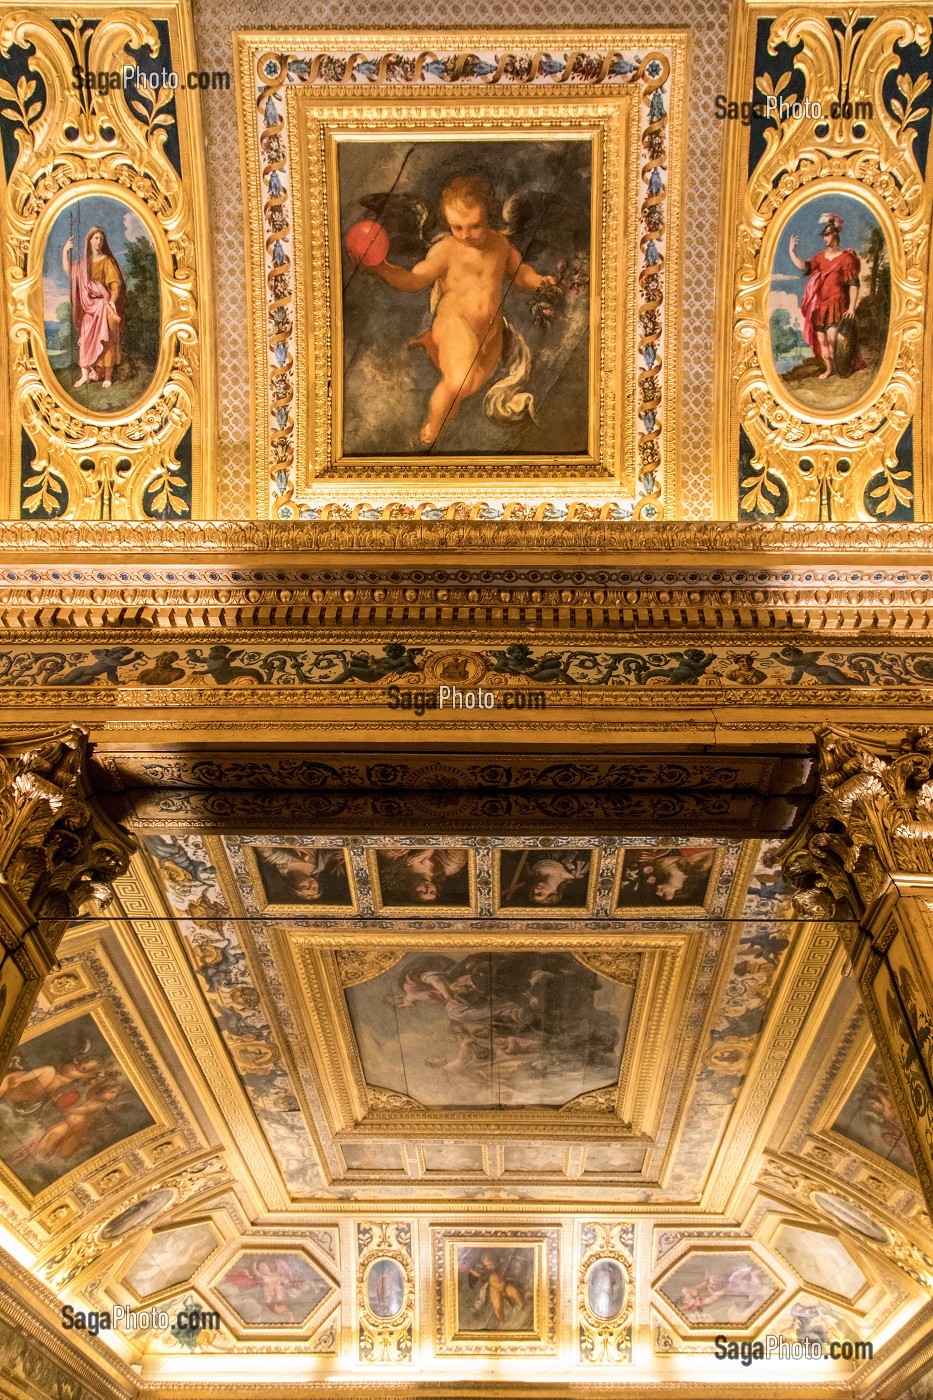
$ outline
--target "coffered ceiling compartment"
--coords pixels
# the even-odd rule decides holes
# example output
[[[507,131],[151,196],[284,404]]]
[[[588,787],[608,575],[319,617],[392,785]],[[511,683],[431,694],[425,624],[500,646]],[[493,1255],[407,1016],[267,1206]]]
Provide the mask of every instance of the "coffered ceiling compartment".
[[[121,1337],[120,1365],[136,1361],[147,1392],[206,1394],[208,1365],[234,1396],[264,1370],[300,1396],[350,1382],[365,1392],[442,1394],[466,1368],[495,1363],[507,1388],[566,1378],[564,1395],[610,1382],[610,1394],[636,1393],[645,1373],[670,1389],[687,1370],[740,1397],[755,1391],[740,1363],[727,1377],[711,1353],[716,1338],[848,1341],[851,1351],[810,1371],[806,1384],[866,1385],[879,1363],[853,1349],[864,1341],[908,1349],[924,1331],[933,1272],[925,1211],[889,1088],[873,1051],[835,927],[795,918],[777,867],[774,806],[755,791],[780,792],[786,825],[810,782],[806,762],[683,755],[525,763],[516,789],[490,759],[447,758],[453,782],[436,826],[410,822],[411,804],[440,771],[437,760],[395,756],[393,773],[337,756],[317,788],[320,755],[147,755],[114,749],[99,756],[112,803],[140,841],[107,920],[79,921],[67,936],[0,1097],[0,1165],[4,1239],[42,1283],[80,1308],[133,1308],[145,1322]],[[672,787],[721,812],[753,792],[759,831],[674,823],[668,813],[624,833],[587,826],[587,795],[615,781],[652,796],[666,774]],[[528,799],[525,830],[505,835],[492,810],[516,791]],[[206,1321],[192,1331],[173,1321],[194,1312]],[[773,1392],[802,1383],[796,1369]]]

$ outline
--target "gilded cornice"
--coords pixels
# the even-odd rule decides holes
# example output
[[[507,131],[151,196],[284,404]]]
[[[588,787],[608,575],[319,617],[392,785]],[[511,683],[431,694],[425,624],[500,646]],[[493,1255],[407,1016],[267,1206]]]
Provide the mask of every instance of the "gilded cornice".
[[[352,521],[344,522],[4,522],[0,523],[0,624],[13,632],[30,626],[233,627],[480,627],[493,631],[528,622],[538,629],[713,629],[745,633],[752,628],[924,632],[933,626],[933,525],[678,523]]]
[[[27,1350],[35,1355],[34,1366],[26,1366],[25,1375],[45,1388],[48,1395],[72,1396],[77,1400],[129,1400],[139,1394],[139,1377],[102,1340],[86,1332],[81,1333],[80,1347],[62,1332],[60,1311],[63,1301],[5,1251],[0,1251],[3,1278],[0,1282],[0,1328],[9,1328],[21,1338],[20,1366],[26,1359]]]
[[[801,555],[801,564],[815,553],[823,557],[864,554],[873,559],[912,556],[927,562],[933,549],[933,524],[828,523],[700,521],[628,522],[356,520],[340,521],[186,521],[176,522],[0,521],[0,553],[35,556],[47,550],[58,558],[67,554],[161,552],[186,559],[192,554],[342,556],[359,552],[369,557],[391,550],[447,559],[452,552],[504,555],[565,554],[601,554],[617,563],[670,561],[672,556],[718,555],[759,562],[762,555]]]

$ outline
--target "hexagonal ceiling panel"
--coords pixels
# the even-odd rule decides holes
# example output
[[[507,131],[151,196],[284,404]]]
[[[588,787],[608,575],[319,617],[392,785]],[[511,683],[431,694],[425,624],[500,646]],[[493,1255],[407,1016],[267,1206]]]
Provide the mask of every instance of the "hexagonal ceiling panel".
[[[658,1285],[658,1291],[692,1327],[701,1328],[726,1325],[745,1325],[760,1313],[766,1304],[780,1293],[782,1287],[751,1253],[744,1251],[703,1251],[689,1252]]]
[[[239,1319],[248,1326],[274,1326],[301,1327],[331,1290],[332,1284],[310,1262],[303,1253],[295,1250],[286,1251],[264,1250],[239,1254],[214,1285],[214,1290],[233,1310]]]

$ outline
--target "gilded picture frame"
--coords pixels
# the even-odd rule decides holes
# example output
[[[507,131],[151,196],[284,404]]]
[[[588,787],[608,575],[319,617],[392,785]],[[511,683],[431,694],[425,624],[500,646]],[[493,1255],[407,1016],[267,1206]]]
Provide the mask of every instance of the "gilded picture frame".
[[[142,14],[106,0],[101,5],[77,4],[59,26],[60,8],[43,0],[24,9],[6,5],[0,13],[0,121],[10,128],[17,154],[0,171],[0,247],[6,287],[0,369],[15,408],[0,439],[11,517],[33,520],[199,519],[212,513],[215,416],[211,293],[205,251],[207,235],[206,182],[197,91],[161,84],[163,71],[188,73],[195,69],[192,22],[188,0],[161,0]],[[76,75],[123,77],[107,86]],[[54,159],[61,175],[49,182],[46,172]]]
[[[369,871],[374,913],[380,916],[406,917],[433,916],[452,918],[466,918],[477,913],[476,864],[475,851],[463,847],[461,854],[465,857],[465,862],[459,873],[462,898],[444,897],[447,886],[443,873],[434,875],[426,874],[422,883],[429,880],[437,898],[428,903],[418,902],[414,894],[418,887],[418,866],[411,867],[410,863],[423,855],[424,861],[430,861],[433,853],[439,854],[444,848],[433,846],[420,848],[412,844],[407,858],[401,853],[409,847],[374,849],[367,850],[367,863]],[[401,885],[409,885],[411,893],[399,892],[397,900],[387,898],[384,887],[391,868],[389,862],[394,859],[411,868],[411,877]]]
[[[929,15],[885,0],[877,6],[856,5],[843,16],[799,6],[784,7],[778,17],[760,0],[743,0],[733,11],[729,99],[733,108],[750,107],[749,121],[724,120],[723,274],[717,301],[718,347],[714,385],[714,466],[717,513],[724,519],[898,521],[928,518],[928,415],[933,325],[924,313],[928,269],[926,234],[933,206],[927,169],[930,113],[926,91],[931,33]],[[828,273],[839,268],[838,287]]]
[[[350,1004],[356,989],[370,983],[374,1008],[384,1006],[387,985],[393,990],[408,959],[442,958],[449,962],[452,944],[467,955],[490,953],[488,935],[427,926],[424,933],[399,944],[398,934],[359,933],[351,944],[344,933],[294,929],[273,939],[302,1009],[302,1039],[323,1090],[329,1130],[343,1141],[401,1137],[474,1141],[490,1133],[519,1140],[556,1136],[576,1141],[642,1140],[654,1130],[672,1049],[663,1034],[696,967],[699,945],[685,933],[630,936],[621,949],[617,937],[563,933],[560,948],[572,954],[582,970],[619,984],[625,993],[622,1015],[624,1034],[612,1083],[570,1099],[557,1109],[542,1102],[507,1107],[484,1106],[481,1094],[474,1107],[432,1105],[388,1086],[383,1076],[368,1078]],[[546,957],[550,946],[540,935],[511,932],[502,947],[518,957]],[[427,1049],[422,1037],[408,1053],[453,1053],[454,1042],[433,1040]],[[423,1071],[429,1084],[435,1071]]]
[[[538,1228],[453,1227],[433,1230],[435,1349],[436,1355],[549,1355],[557,1352],[559,1252],[558,1229]]]
[[[273,1237],[228,1242],[223,1251],[211,1256],[210,1269],[199,1282],[199,1291],[220,1314],[233,1337],[264,1339],[309,1339],[331,1311],[340,1293],[334,1260],[322,1258],[318,1251],[293,1238]],[[262,1285],[277,1273],[287,1298],[281,1315],[268,1300],[272,1291]]]
[[[708,864],[697,873],[690,872],[690,855],[682,854],[684,848],[662,843],[654,847],[623,847],[618,853],[610,907],[612,917],[638,920],[676,917],[693,918],[709,917],[718,893],[718,887],[726,852],[722,846],[701,848],[709,851]],[[626,893],[626,880],[636,863],[629,860],[631,856],[647,858],[650,864],[644,868],[652,870],[647,881],[639,880],[636,873],[631,895]],[[671,891],[669,903],[660,894],[652,900],[645,892],[646,883],[659,891],[666,887],[661,883],[666,879]],[[693,898],[689,892],[697,889],[699,897]],[[687,895],[688,903],[681,902],[681,893]]]
[[[339,869],[314,873],[310,868],[305,878],[315,881],[319,892],[316,898],[301,899],[283,892],[281,898],[274,898],[268,887],[269,876],[265,873],[261,842],[244,846],[244,855],[249,869],[257,905],[261,913],[272,916],[314,918],[348,917],[358,914],[359,901],[347,851],[336,844],[320,853],[326,856],[339,856]],[[293,864],[299,867],[301,856],[307,855],[309,866],[319,857],[319,848],[303,847],[298,839],[278,837],[275,841],[273,849],[292,852],[295,858]],[[338,901],[328,895],[328,888],[346,886],[347,900]]]
[[[169,1300],[182,1289],[188,1286],[196,1275],[209,1268],[227,1242],[221,1233],[217,1222],[212,1214],[200,1214],[180,1223],[146,1232],[121,1265],[118,1277],[119,1285],[137,1305],[152,1307]],[[168,1236],[176,1232],[191,1231],[198,1227],[214,1238],[206,1252],[198,1251],[190,1257],[195,1260],[185,1276],[173,1282],[161,1282],[147,1290],[140,1284],[138,1271],[142,1258],[160,1236]]]
[[[177,1126],[148,1073],[144,1070],[115,1011],[100,996],[47,1017],[33,1030],[28,1030],[20,1042],[21,1049],[50,1036],[62,1036],[62,1048],[51,1057],[51,1066],[61,1078],[73,1054],[75,1062],[66,1091],[68,1101],[57,1122],[32,1125],[34,1140],[6,1154],[0,1162],[0,1183],[9,1199],[26,1204],[31,1210],[40,1209],[56,1198],[64,1198],[76,1186],[160,1138]],[[88,1138],[93,1145],[95,1128],[107,1120],[109,1097],[118,1093],[135,1100],[137,1118],[148,1117],[150,1122],[107,1143],[105,1131],[98,1146],[44,1185],[37,1181],[35,1189],[24,1179],[24,1171],[9,1159],[16,1155],[26,1163],[54,1158],[58,1146],[52,1142],[53,1133],[75,1156]],[[81,1021],[92,1022],[97,1046],[85,1046],[85,1050],[66,1051],[64,1045],[77,1034]],[[113,1059],[117,1068],[104,1075],[78,1062],[79,1053],[96,1062],[103,1054]]]
[[[328,497],[340,482],[416,500],[426,488],[457,494],[480,509],[490,493],[582,492],[619,519],[673,514],[677,454],[676,327],[685,35],[674,31],[549,31],[538,32],[374,33],[242,33],[237,38],[250,268],[256,504],[259,515],[310,519],[338,508]],[[488,167],[490,142],[508,152],[494,166],[508,164],[521,143],[591,144],[587,278],[571,281],[555,245],[535,273],[558,279],[557,313],[582,289],[589,300],[585,442],[555,450],[544,438],[539,449],[498,450],[478,408],[460,397],[442,427],[462,434],[448,450],[440,435],[424,446],[416,440],[401,380],[414,375],[423,400],[434,381],[423,357],[403,351],[398,361],[396,392],[374,396],[395,425],[366,423],[367,451],[347,450],[347,423],[357,431],[367,403],[344,418],[345,296],[357,265],[347,261],[347,237],[357,225],[343,219],[341,162],[348,147],[387,148],[402,141],[427,168],[446,142],[454,162]],[[437,215],[443,181],[427,175],[403,193]],[[489,227],[512,227],[495,212]],[[435,510],[422,497],[411,511]],[[560,313],[548,322],[560,336]],[[370,279],[376,300],[386,290]],[[505,202],[515,183],[496,195]]]
[[[889,1171],[901,1185],[917,1186],[916,1170],[886,1073],[872,1041],[862,1035],[857,1038],[846,1056],[835,1067],[831,1062],[823,1076],[818,1098],[818,1108],[812,1126],[812,1134],[823,1147],[852,1154],[874,1171]],[[860,1091],[862,1099],[851,1111],[853,1132],[846,1132],[838,1123]],[[838,1049],[831,1059],[838,1060]]]
[[[590,867],[575,881],[572,857],[583,854],[584,848],[546,848],[501,849],[496,852],[493,867],[493,906],[498,915],[509,917],[525,916],[556,918],[590,917],[605,854],[597,848],[585,848]],[[552,867],[561,863],[562,858],[571,862],[565,867],[570,878],[559,883],[560,871],[548,870],[553,893],[548,894],[545,880],[540,881],[539,896],[535,901],[530,885],[531,872],[527,869],[534,862],[548,861]],[[580,904],[563,903],[565,885],[579,885]],[[521,877],[527,871],[523,892],[528,896],[524,904],[514,897],[520,893]],[[513,867],[509,873],[505,869],[506,862]]]

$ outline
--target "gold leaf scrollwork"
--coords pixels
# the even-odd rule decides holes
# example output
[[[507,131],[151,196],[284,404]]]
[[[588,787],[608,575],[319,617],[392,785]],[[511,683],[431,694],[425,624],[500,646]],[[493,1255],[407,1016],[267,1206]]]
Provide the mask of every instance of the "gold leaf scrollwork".
[[[345,987],[354,986],[372,979],[393,967],[403,955],[393,950],[373,948],[367,949],[338,949],[335,955],[341,983]]]
[[[589,968],[599,974],[614,981],[633,986],[637,983],[642,957],[640,953],[625,951],[608,951],[601,949],[597,951],[585,950],[576,954],[577,960],[583,963]]]
[[[358,1347],[360,1360],[381,1363],[410,1361],[412,1354],[415,1282],[411,1243],[411,1226],[407,1223],[362,1223],[357,1225],[357,1287]],[[371,1270],[379,1264],[387,1264],[386,1277],[396,1282],[385,1290],[385,1316],[375,1310],[370,1278]]]
[[[788,98],[792,70],[773,81],[766,73],[757,79],[757,89],[771,104],[764,151],[746,187],[737,242],[732,345],[732,408],[734,432],[741,427],[752,447],[739,487],[739,508],[745,514],[794,520],[883,520],[915,505],[910,473],[897,458],[897,446],[918,407],[930,200],[913,151],[924,86],[903,70],[896,79],[900,97],[889,103],[884,92],[887,76],[903,62],[895,47],[915,44],[926,55],[932,34],[929,18],[917,9],[879,17],[860,27],[855,11],[839,22],[801,7],[785,11],[772,25],[767,46],[773,55],[784,45],[796,50],[790,66],[803,76],[806,103]],[[769,324],[770,269],[792,215],[817,196],[852,195],[869,207],[883,234],[890,264],[891,301],[886,344],[869,386],[850,406],[833,410],[804,406],[791,396],[773,364]]]
[[[43,14],[21,10],[8,13],[0,25],[0,53],[29,49],[26,75],[17,86],[0,82],[5,117],[16,124],[17,158],[5,189],[5,264],[8,305],[10,396],[34,451],[14,513],[74,519],[139,519],[147,516],[178,517],[199,512],[201,479],[195,471],[190,490],[177,453],[190,427],[205,461],[211,449],[199,427],[208,415],[209,385],[200,368],[204,351],[194,201],[166,152],[169,129],[177,131],[183,160],[191,154],[190,123],[175,125],[185,94],[173,88],[91,87],[74,81],[74,71],[119,74],[140,51],[160,55],[160,36],[154,23],[141,12],[114,11],[93,24],[78,14],[59,25]],[[115,199],[144,230],[154,250],[160,291],[160,344],[149,381],[133,404],[115,411],[79,404],[53,374],[45,333],[45,250],[58,216],[90,196]],[[185,49],[173,20],[171,60],[181,66]],[[18,431],[11,460],[19,460]]]
[[[578,1273],[577,1296],[580,1360],[595,1365],[630,1361],[632,1353],[632,1321],[634,1306],[633,1226],[629,1223],[590,1222],[583,1225],[581,1233],[581,1256]],[[597,1307],[594,1275],[601,1268],[607,1278],[615,1279],[615,1293],[609,1292],[605,1307]],[[606,1316],[608,1306],[615,1310]]]

